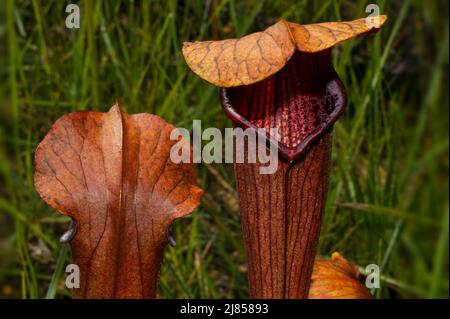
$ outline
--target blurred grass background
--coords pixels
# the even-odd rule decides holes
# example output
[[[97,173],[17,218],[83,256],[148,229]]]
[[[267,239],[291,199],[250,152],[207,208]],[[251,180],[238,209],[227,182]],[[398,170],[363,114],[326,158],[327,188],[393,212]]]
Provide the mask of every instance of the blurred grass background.
[[[0,10],[0,298],[57,298],[71,296],[64,286],[63,266],[70,261],[70,250],[58,244],[58,238],[68,227],[68,220],[51,209],[39,198],[33,187],[33,152],[54,121],[64,114],[77,110],[107,110],[119,99],[128,113],[151,112],[178,126],[191,127],[192,119],[200,119],[204,128],[211,126],[222,128],[232,125],[219,106],[218,89],[201,80],[188,69],[181,54],[182,41],[234,37],[262,29],[282,18],[299,23],[350,20],[367,16],[364,6],[375,2],[390,19],[377,35],[348,41],[334,49],[334,66],[348,89],[348,105],[345,114],[335,126],[332,174],[327,205],[320,240],[320,253],[326,256],[337,250],[364,269],[367,264],[376,263],[382,267],[382,286],[374,292],[377,298],[448,298],[448,232],[449,220],[448,179],[449,113],[448,76],[449,34],[447,1],[343,1],[335,0],[313,1],[210,0],[202,1],[109,1],[3,0]],[[244,298],[248,296],[244,253],[231,165],[197,165],[201,187],[206,190],[202,205],[193,215],[175,223],[173,231],[178,247],[166,249],[162,270],[159,295],[163,298]],[[65,5],[76,2],[81,7],[81,29],[65,29]]]

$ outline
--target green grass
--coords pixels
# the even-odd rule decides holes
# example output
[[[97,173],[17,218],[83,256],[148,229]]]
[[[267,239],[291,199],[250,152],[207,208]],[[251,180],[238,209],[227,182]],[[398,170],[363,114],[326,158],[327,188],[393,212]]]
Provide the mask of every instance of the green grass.
[[[22,1],[6,0],[0,7],[0,222],[0,297],[35,298],[67,297],[71,294],[64,288],[63,269],[69,260],[69,251],[58,243],[58,238],[68,226],[68,219],[58,214],[41,201],[33,187],[33,151],[56,119],[66,113],[77,110],[107,110],[118,99],[128,113],[148,112],[157,114],[177,126],[190,127],[193,119],[202,119],[202,126],[228,127],[232,124],[221,111],[217,90],[190,72],[181,55],[182,42],[186,40],[217,39],[238,36],[265,28],[281,17],[299,23],[364,18],[366,1],[319,1],[183,1],[69,1],[81,4],[81,30],[69,30],[64,27],[66,1]],[[320,243],[320,254],[328,255],[337,250],[364,269],[366,264],[377,263],[382,266],[382,287],[375,292],[378,298],[448,298],[448,220],[449,216],[448,183],[448,108],[448,3],[444,1],[377,1],[389,18],[384,28],[374,36],[355,39],[338,46],[334,51],[334,65],[347,88],[348,104],[345,114],[335,125],[332,174]],[[160,283],[160,298],[247,298],[246,268],[231,165],[197,165],[202,187],[206,190],[202,205],[193,215],[175,223],[173,232],[178,246],[166,248]]]

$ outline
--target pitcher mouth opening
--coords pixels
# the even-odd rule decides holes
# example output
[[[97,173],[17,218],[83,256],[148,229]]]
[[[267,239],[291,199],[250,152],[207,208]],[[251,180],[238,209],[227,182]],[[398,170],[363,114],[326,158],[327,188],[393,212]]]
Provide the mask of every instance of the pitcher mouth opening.
[[[312,144],[330,129],[343,112],[346,104],[346,96],[344,87],[331,63],[330,49],[316,53],[306,53],[297,51],[282,70],[271,76],[257,83],[228,88],[221,88],[221,104],[225,112],[236,125],[245,128],[253,128],[260,134],[257,129],[264,128],[266,133],[266,139],[277,148],[281,157],[289,161],[295,161],[304,155]],[[277,128],[277,137],[269,133],[272,128]]]

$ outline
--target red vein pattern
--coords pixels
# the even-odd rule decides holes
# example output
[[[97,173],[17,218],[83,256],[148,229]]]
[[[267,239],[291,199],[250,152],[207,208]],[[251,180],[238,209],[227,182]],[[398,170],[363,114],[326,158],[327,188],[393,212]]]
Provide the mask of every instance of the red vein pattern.
[[[323,211],[326,200],[331,151],[331,136],[332,126],[342,112],[346,102],[344,89],[331,64],[330,50],[315,53],[296,52],[283,69],[264,80],[250,85],[222,89],[222,106],[237,126],[249,128],[264,128],[264,133],[271,143],[277,144],[280,156],[277,171],[271,175],[265,175],[258,173],[262,163],[236,163],[235,168],[241,215],[248,262],[250,294],[252,298],[307,298]],[[247,140],[245,155],[249,150],[253,151],[257,148]],[[278,136],[270,135],[272,128],[278,129]]]
[[[156,288],[163,248],[167,240],[167,232],[174,219],[190,213],[199,203],[202,191],[196,187],[196,177],[192,164],[174,164],[169,158],[171,146],[177,141],[170,141],[170,133],[174,127],[155,115],[147,114],[129,115],[123,112],[115,105],[108,113],[92,112],[75,112],[62,117],[56,122],[36,150],[35,159],[35,186],[42,198],[51,206],[74,219],[77,225],[77,232],[71,243],[73,260],[80,267],[81,287],[74,290],[74,298],[155,298]]]
[[[294,160],[300,157],[307,149],[308,145],[321,136],[328,128],[332,126],[343,111],[346,101],[344,89],[331,64],[330,49],[317,53],[305,53],[297,51],[285,67],[277,73],[264,80],[251,85],[234,87],[222,90],[222,105],[225,111],[238,126],[256,128],[264,128],[267,139],[277,146],[280,155],[289,160]],[[270,134],[270,128],[278,128],[276,137]]]
[[[240,207],[240,213],[244,236],[248,266],[248,275],[251,298],[307,298],[323,211],[326,199],[331,150],[331,133],[326,133],[310,150],[301,161],[290,163],[281,159],[276,173],[272,175],[265,175],[259,174],[259,168],[266,165],[247,163],[235,163],[235,170]]]

